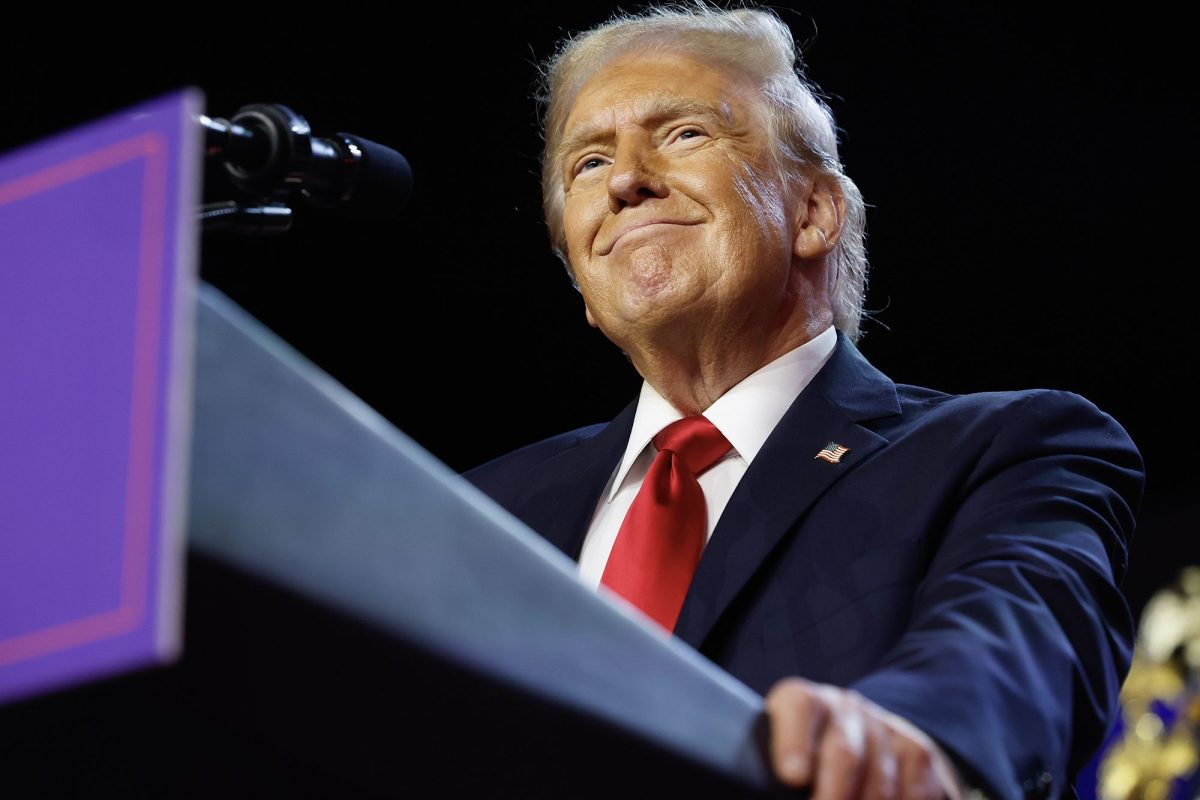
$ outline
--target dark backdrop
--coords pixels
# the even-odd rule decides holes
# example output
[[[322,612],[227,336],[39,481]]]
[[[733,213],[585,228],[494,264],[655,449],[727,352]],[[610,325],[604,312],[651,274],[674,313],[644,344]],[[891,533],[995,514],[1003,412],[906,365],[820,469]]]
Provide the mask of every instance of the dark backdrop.
[[[1184,386],[1193,365],[1190,190],[1194,182],[1194,71],[1184,22],[1144,4],[1115,16],[1094,5],[1053,11],[961,4],[845,3],[777,8],[803,44],[812,77],[826,93],[843,132],[843,161],[867,198],[872,275],[863,352],[894,379],[957,392],[1042,386],[1077,390],[1123,422],[1149,463],[1149,486],[1128,586],[1135,609],[1182,564],[1200,562],[1194,531],[1197,436]],[[204,239],[202,274],[452,467],[463,469],[537,438],[611,417],[632,398],[640,381],[618,352],[584,323],[581,303],[549,250],[540,216],[533,68],[563,32],[602,21],[614,10],[611,4],[590,1],[565,8],[514,5],[475,11],[434,7],[448,18],[423,23],[397,6],[391,22],[349,5],[315,13],[201,14],[172,25],[107,9],[102,17],[54,21],[49,30],[11,28],[3,59],[1,151],[182,86],[202,87],[210,115],[227,117],[248,102],[281,102],[307,117],[318,135],[346,130],[394,147],[410,158],[416,186],[407,214],[394,222],[353,222],[300,210],[294,231],[270,240]],[[235,192],[210,169],[206,198],[231,199]]]

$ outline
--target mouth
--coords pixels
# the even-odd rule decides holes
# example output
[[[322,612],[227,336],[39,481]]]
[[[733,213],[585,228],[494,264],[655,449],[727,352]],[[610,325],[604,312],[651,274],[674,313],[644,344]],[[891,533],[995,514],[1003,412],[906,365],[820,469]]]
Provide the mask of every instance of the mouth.
[[[653,219],[630,225],[622,229],[609,241],[601,246],[597,252],[601,256],[608,256],[623,239],[636,232],[646,232],[650,229],[662,227],[684,227],[699,224],[695,222],[689,222],[669,220],[659,220]]]

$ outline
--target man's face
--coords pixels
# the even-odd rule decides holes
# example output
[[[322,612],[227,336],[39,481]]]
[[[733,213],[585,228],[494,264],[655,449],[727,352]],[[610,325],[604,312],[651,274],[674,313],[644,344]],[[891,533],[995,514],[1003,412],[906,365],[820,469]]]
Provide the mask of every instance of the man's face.
[[[733,337],[784,323],[796,303],[792,264],[794,230],[799,222],[788,208],[783,185],[771,158],[764,112],[753,85],[738,74],[721,71],[680,53],[660,52],[619,57],[591,77],[579,91],[565,125],[558,161],[565,189],[564,228],[568,254],[592,323],[623,349],[652,346],[666,336],[710,330]]]

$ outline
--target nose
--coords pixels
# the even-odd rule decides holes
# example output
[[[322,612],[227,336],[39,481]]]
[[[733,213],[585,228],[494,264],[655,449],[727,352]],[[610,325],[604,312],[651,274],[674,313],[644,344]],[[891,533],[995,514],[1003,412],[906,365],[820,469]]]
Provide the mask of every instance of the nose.
[[[667,188],[664,176],[664,166],[659,155],[650,143],[625,141],[619,144],[609,173],[607,185],[610,211],[616,213],[628,206],[637,205],[649,198],[661,198],[666,196]]]

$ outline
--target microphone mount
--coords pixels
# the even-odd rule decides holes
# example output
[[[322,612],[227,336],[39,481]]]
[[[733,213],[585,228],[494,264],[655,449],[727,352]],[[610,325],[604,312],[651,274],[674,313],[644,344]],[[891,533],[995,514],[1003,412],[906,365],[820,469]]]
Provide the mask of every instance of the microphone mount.
[[[228,202],[205,206],[200,217],[206,230],[232,230],[244,233],[277,233],[288,229],[291,217],[289,205],[297,194],[314,207],[330,210],[342,209],[365,216],[386,217],[399,212],[411,186],[411,172],[403,156],[387,148],[345,133],[321,138],[315,137],[307,120],[282,104],[254,104],[241,107],[231,119],[199,117],[205,136],[206,156],[222,159],[225,172],[234,186],[264,204],[259,207],[237,206],[236,214]],[[250,224],[231,224],[234,214]]]

